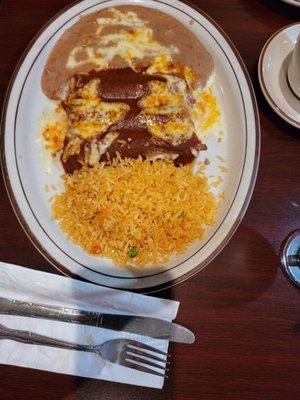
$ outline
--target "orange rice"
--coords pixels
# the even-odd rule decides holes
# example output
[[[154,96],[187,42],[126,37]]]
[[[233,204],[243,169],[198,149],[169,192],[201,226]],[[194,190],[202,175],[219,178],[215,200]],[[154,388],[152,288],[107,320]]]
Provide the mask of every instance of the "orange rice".
[[[204,237],[205,225],[213,225],[217,208],[217,202],[215,196],[211,193],[206,176],[202,173],[193,174],[190,164],[177,169],[172,163],[161,161],[154,162],[130,159],[115,161],[109,167],[99,163],[92,168],[86,167],[72,175],[64,175],[65,188],[63,193],[55,196],[52,206],[53,217],[59,221],[61,228],[73,242],[79,245],[88,252],[97,256],[104,256],[110,258],[118,265],[126,267],[133,266],[157,265],[168,261],[173,254],[184,252],[191,243]],[[132,248],[137,252],[136,256],[131,258],[128,254]]]

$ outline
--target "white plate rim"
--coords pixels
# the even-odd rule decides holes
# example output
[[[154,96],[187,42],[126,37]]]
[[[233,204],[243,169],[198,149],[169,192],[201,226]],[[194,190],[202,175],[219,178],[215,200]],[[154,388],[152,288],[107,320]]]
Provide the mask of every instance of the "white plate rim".
[[[246,195],[235,221],[221,243],[202,263],[183,275],[165,283],[148,287],[139,288],[130,290],[141,292],[153,292],[171,287],[186,280],[198,272],[208,264],[224,247],[228,242],[236,230],[242,219],[248,207],[255,184],[259,162],[260,146],[260,131],[259,116],[256,99],[251,80],[244,63],[240,55],[231,41],[222,29],[218,26],[214,20],[201,10],[187,1],[184,1],[185,4],[197,12],[209,22],[222,36],[232,50],[241,69],[246,82],[246,86],[250,96],[254,119],[253,120],[255,127],[255,141],[254,160],[252,168],[251,178],[249,182]],[[1,150],[1,161],[4,180],[9,199],[20,224],[31,241],[44,258],[62,273],[68,276],[76,277],[78,279],[87,280],[74,274],[63,265],[59,264],[57,260],[49,254],[33,233],[20,209],[8,177],[4,143],[5,129],[4,123],[9,99],[14,82],[25,58],[41,34],[59,17],[71,8],[81,2],[80,0],[64,8],[49,20],[34,37],[25,50],[16,67],[7,90],[5,98],[1,121]],[[159,0],[152,0],[152,1],[172,6]],[[135,279],[148,278],[143,276]]]
[[[273,34],[267,41],[263,47],[260,54],[258,65],[258,76],[260,85],[264,95],[267,101],[273,110],[282,118],[288,123],[296,128],[300,128],[300,124],[288,115],[285,111],[281,109],[273,99],[267,88],[267,86],[264,79],[264,75],[263,68],[265,55],[268,48],[274,39],[285,31],[295,26],[300,26],[300,22],[296,22],[288,25],[280,29]]]
[[[288,4],[292,5],[296,7],[300,7],[300,1],[298,0],[281,0],[284,2],[287,4]]]

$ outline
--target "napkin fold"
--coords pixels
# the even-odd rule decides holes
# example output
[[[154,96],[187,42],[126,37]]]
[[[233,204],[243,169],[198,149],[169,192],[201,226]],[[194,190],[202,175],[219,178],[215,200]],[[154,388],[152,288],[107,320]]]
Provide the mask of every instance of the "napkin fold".
[[[27,301],[56,306],[63,306],[106,313],[140,315],[172,321],[177,316],[179,302],[156,298],[124,291],[102,287],[73,279],[0,262],[0,297],[12,298],[18,300]],[[164,378],[148,374],[110,363],[94,354],[19,343],[9,340],[0,340],[0,363],[83,377],[99,379],[161,389],[164,382]],[[167,352],[169,342],[133,334],[112,331],[101,328],[41,319],[13,316],[0,315],[0,323],[14,329],[28,330],[41,334],[63,340],[84,344],[100,344],[108,340],[118,338],[131,338],[145,343],[163,351]]]

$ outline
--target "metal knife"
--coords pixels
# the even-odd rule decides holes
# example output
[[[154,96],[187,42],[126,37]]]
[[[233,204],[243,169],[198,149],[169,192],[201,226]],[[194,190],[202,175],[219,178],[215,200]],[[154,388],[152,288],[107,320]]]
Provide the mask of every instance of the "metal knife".
[[[196,340],[194,334],[186,328],[180,325],[160,319],[148,317],[127,315],[108,314],[82,310],[66,307],[53,306],[15,300],[13,299],[0,298],[0,314],[23,316],[37,318],[54,320],[93,326],[112,330],[138,334],[158,339],[162,339],[182,343],[192,343]]]

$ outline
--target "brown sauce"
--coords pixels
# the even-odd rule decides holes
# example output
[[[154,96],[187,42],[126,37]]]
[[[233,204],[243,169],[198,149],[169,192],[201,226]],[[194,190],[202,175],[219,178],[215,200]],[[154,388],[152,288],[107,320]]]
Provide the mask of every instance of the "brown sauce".
[[[171,143],[154,137],[149,131],[146,124],[140,121],[138,117],[141,111],[138,101],[149,92],[148,82],[157,80],[165,82],[164,78],[157,76],[148,75],[142,72],[138,73],[129,68],[124,69],[100,71],[92,71],[91,73],[74,77],[75,81],[75,90],[79,89],[95,78],[99,79],[98,95],[101,100],[107,102],[120,102],[128,104],[130,109],[124,119],[116,124],[110,127],[106,133],[97,139],[98,143],[101,143],[107,133],[114,132],[118,132],[119,135],[101,156],[100,161],[106,162],[114,158],[119,154],[123,158],[137,158],[140,156],[144,159],[154,157],[163,154],[176,156],[173,162],[176,166],[188,164],[193,161],[195,157],[192,152],[193,148],[196,152],[207,148],[200,141],[195,134],[186,140],[177,145]],[[76,170],[81,168],[85,163],[85,154],[89,149],[90,142],[83,141],[78,155],[72,155],[65,161],[61,160],[66,173],[72,173]],[[162,122],[168,122],[168,115],[154,115]],[[64,104],[65,111],[68,113],[68,105]],[[68,138],[63,147],[66,148],[68,142]]]

